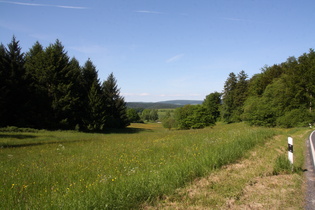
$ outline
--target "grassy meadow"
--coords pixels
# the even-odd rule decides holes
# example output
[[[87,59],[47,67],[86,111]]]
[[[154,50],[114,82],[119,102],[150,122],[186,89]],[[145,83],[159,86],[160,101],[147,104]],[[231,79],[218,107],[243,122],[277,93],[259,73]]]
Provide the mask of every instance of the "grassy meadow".
[[[139,208],[143,203],[152,204],[164,196],[172,194],[179,188],[187,185],[197,178],[202,177],[221,168],[222,166],[233,163],[249,154],[249,150],[263,145],[280,132],[289,132],[268,128],[250,127],[242,123],[226,125],[220,124],[212,128],[206,128],[201,130],[171,131],[162,128],[161,124],[133,124],[126,130],[103,134],[99,134],[64,131],[11,132],[0,132],[0,177],[1,183],[0,196],[2,200],[0,204],[0,209],[122,209]]]
[[[159,119],[160,120],[164,118],[167,112],[170,112],[171,115],[175,115],[174,114],[175,109],[158,109],[158,113]]]

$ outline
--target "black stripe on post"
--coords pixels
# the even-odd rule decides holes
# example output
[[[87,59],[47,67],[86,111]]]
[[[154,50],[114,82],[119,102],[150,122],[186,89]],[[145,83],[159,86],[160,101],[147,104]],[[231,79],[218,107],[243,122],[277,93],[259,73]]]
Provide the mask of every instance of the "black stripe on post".
[[[292,153],[293,153],[293,145],[289,144],[288,145],[288,151]]]

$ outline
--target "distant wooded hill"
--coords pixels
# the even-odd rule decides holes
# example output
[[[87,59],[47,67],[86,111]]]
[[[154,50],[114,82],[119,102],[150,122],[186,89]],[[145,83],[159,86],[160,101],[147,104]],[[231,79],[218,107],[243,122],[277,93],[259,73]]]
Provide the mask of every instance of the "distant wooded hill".
[[[127,107],[129,108],[133,108],[138,109],[136,108],[151,109],[173,109],[189,104],[194,105],[203,103],[203,101],[199,100],[168,100],[170,101],[152,102],[127,102]]]

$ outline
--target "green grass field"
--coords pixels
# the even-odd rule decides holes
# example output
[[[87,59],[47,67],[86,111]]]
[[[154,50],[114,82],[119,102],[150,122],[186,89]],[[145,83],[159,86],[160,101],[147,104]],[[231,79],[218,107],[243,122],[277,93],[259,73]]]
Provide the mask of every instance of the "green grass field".
[[[254,147],[265,143],[280,131],[275,129],[250,127],[242,123],[227,125],[220,124],[214,127],[200,130],[170,131],[162,128],[161,124],[133,124],[123,132],[103,134],[96,134],[76,132],[48,131],[42,131],[31,133],[16,132],[12,133],[6,132],[0,132],[0,176],[1,184],[0,195],[2,202],[0,202],[0,209],[115,209],[139,208],[143,203],[152,203],[163,196],[174,193],[177,188],[185,186],[196,178],[204,176],[224,165],[230,164],[243,157]]]
[[[171,112],[170,113],[172,117],[174,114],[175,109],[158,109],[158,113],[159,119],[160,120],[164,118],[167,112]]]

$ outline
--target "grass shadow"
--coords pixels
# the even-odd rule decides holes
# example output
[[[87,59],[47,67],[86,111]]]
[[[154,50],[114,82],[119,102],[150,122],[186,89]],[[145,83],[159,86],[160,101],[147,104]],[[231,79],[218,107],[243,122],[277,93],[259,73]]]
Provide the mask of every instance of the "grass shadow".
[[[0,138],[8,138],[21,139],[36,138],[38,137],[34,135],[30,135],[14,134],[0,134]]]
[[[104,132],[105,133],[110,133],[125,134],[131,134],[143,132],[145,131],[146,132],[153,132],[153,130],[152,129],[138,128],[132,128],[126,127],[128,128],[118,129],[110,129]]]
[[[68,140],[64,141],[57,141],[41,142],[27,143],[15,144],[3,143],[5,144],[0,144],[0,148],[16,148],[25,147],[38,146],[43,145],[56,144],[71,143],[87,141],[92,141],[90,140]]]
[[[34,143],[18,144],[3,144],[2,143],[1,148],[15,148],[26,147],[35,146],[47,144],[52,144],[57,142],[42,143],[38,142],[40,143]]]
[[[7,143],[9,142],[4,143],[0,143],[0,148],[12,148],[27,147],[43,145],[52,144],[72,143],[86,141],[92,141],[90,140],[91,139],[87,140],[83,139],[85,140],[70,140],[62,141],[64,140],[58,141],[52,141],[44,142],[46,141],[38,142],[40,141],[32,142],[24,142],[26,143],[17,142]],[[81,131],[84,133],[88,133],[109,134],[133,134],[143,132],[154,132],[154,130],[145,128],[130,128],[126,127],[128,128],[118,129],[109,129],[105,131],[101,132],[97,132],[93,131],[94,132],[85,131]],[[0,134],[0,139],[3,138],[10,138],[19,140],[28,139],[34,139],[39,137],[34,135],[13,134]]]
[[[90,133],[103,134],[133,134],[143,132],[153,132],[153,129],[143,128],[132,128],[126,127],[128,128],[114,129],[115,128],[111,129],[107,129],[104,131],[91,131],[85,130],[80,132],[86,133]]]

